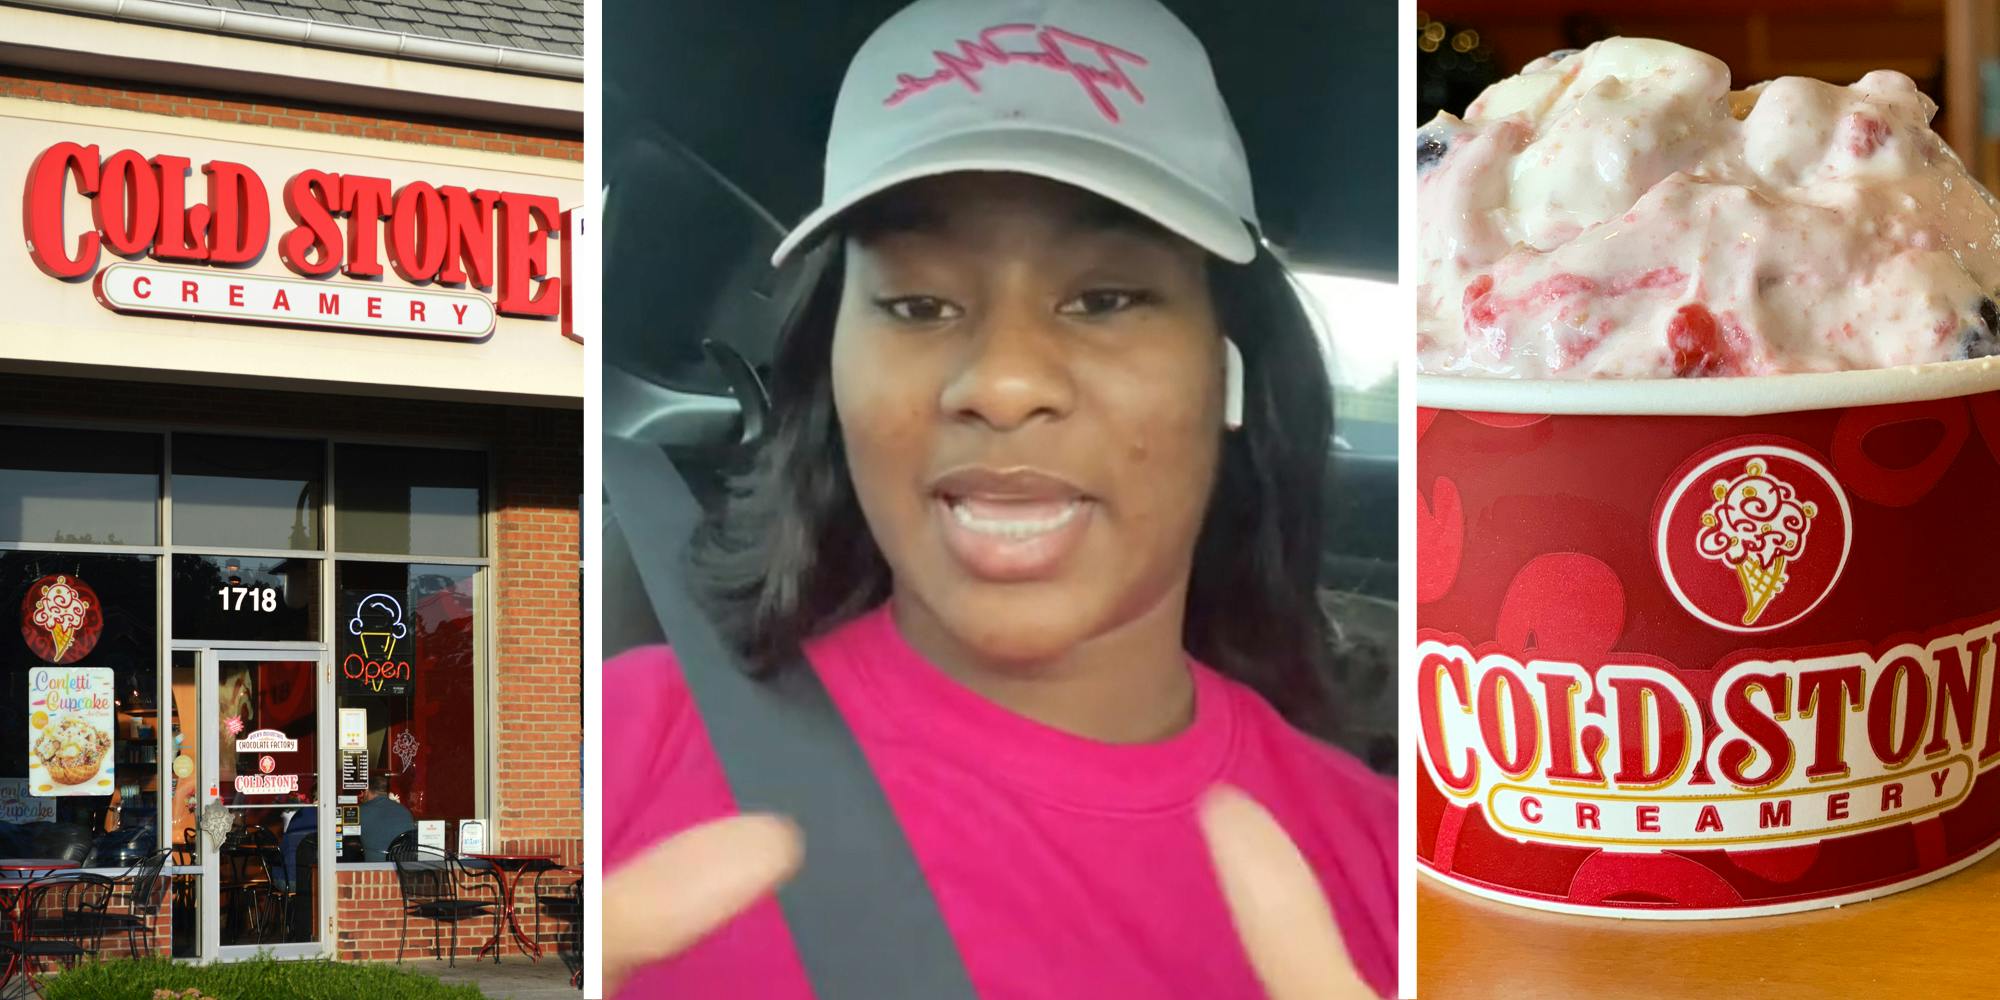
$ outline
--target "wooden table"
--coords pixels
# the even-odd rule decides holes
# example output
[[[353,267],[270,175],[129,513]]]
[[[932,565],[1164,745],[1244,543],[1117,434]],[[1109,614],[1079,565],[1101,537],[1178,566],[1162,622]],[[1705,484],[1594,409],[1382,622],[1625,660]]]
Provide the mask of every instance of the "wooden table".
[[[1942,1000],[2000,995],[2000,946],[1979,943],[2000,911],[2000,853],[1972,867],[1925,886],[1867,902],[1793,915],[1696,922],[1632,921],[1550,914],[1488,902],[1418,874],[1418,996],[1426,1000],[1511,1000],[1515,998],[1610,998],[1806,1000],[1912,996]]]
[[[473,853],[461,855],[462,859],[486,861],[491,864],[499,883],[499,901],[504,910],[506,926],[510,930],[519,950],[533,961],[539,961],[541,949],[538,941],[532,941],[519,925],[514,905],[514,896],[520,880],[519,876],[532,865],[557,867],[557,857],[551,854]],[[494,937],[474,954],[482,956],[492,949],[497,961],[500,949],[504,947],[502,930],[497,929]]]

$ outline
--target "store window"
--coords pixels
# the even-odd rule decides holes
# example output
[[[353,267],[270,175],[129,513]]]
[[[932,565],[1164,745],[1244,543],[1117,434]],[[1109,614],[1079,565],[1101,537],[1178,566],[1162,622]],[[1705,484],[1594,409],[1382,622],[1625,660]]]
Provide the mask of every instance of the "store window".
[[[173,544],[244,549],[316,550],[322,547],[320,526],[325,453],[322,442],[176,433],[173,440],[171,492]]]
[[[161,449],[158,435],[0,425],[0,541],[86,545],[157,545]]]
[[[7,624],[0,641],[0,805],[0,857],[61,857],[104,869],[128,867],[156,849],[159,804],[157,738],[158,617],[156,556],[9,550],[0,552],[0,604]]]
[[[173,556],[173,634],[179,641],[275,642],[314,641],[320,637],[320,586],[321,560],[304,558],[216,556],[180,553]]]
[[[312,664],[322,642],[334,667],[336,772],[320,776],[339,808],[340,861],[365,861],[364,843],[380,844],[358,808],[371,774],[386,776],[396,809],[373,808],[365,815],[405,823],[455,849],[460,821],[482,818],[486,789],[484,681],[487,461],[484,452],[189,433],[155,434],[0,426],[0,608],[12,614],[0,636],[0,746],[0,856],[65,856],[102,868],[128,867],[158,845],[187,843],[199,797],[191,786],[162,794],[160,754],[191,753],[202,729],[171,723],[164,742],[158,710],[161,640],[174,647],[176,699],[193,699],[199,650],[299,645],[298,659],[271,663],[225,658],[221,684],[231,706],[209,726],[270,716],[307,746],[317,718]],[[316,794],[305,785],[255,823],[282,826],[274,818]],[[215,773],[226,776],[243,763],[226,755]],[[333,524],[323,523],[328,491],[333,494]],[[102,551],[102,546],[131,546],[129,555]]]
[[[341,861],[381,860],[364,856],[364,843],[377,849],[406,824],[442,820],[447,845],[454,849],[459,821],[477,817],[479,690],[475,680],[482,620],[478,566],[342,560],[336,567],[336,623],[334,648],[339,744],[339,793],[343,826]],[[390,796],[411,814],[406,821],[394,810],[379,811],[398,829],[369,832],[358,802],[374,770],[388,774]]]
[[[466,557],[485,556],[483,520],[486,474],[484,455],[478,452],[343,444],[336,449],[336,545],[344,552]]]

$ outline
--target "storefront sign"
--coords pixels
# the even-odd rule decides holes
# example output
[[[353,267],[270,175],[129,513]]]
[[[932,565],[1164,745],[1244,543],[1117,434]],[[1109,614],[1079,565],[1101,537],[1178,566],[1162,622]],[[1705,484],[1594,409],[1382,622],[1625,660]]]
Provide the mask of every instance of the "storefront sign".
[[[31,795],[45,797],[110,795],[112,785],[115,713],[113,670],[105,668],[50,668],[36,668],[29,676],[27,706]]]
[[[343,645],[346,649],[340,664],[340,692],[344,695],[380,695],[403,696],[412,693],[414,641],[405,642],[410,629],[404,618],[402,599],[390,594],[375,592],[358,597],[346,594],[342,604],[353,609],[345,625]]]
[[[299,790],[299,776],[295,774],[258,774],[239,774],[234,779],[234,789],[241,796],[290,794]]]
[[[238,753],[269,753],[274,752],[289,753],[298,751],[298,740],[286,736],[282,731],[267,729],[259,729],[235,741],[235,748]]]
[[[31,794],[31,783],[29,778],[0,778],[0,823],[18,826],[38,822],[54,822],[57,817],[57,804],[47,798],[37,797]]]
[[[94,288],[100,303],[115,311],[334,328],[474,340],[491,335],[497,318],[490,302],[474,294],[374,286],[341,286],[321,282],[118,262],[98,272]]]
[[[54,575],[42,577],[29,585],[20,605],[20,627],[29,649],[47,663],[58,665],[82,660],[95,646],[102,632],[103,614],[97,595],[83,580],[72,576]]]
[[[98,296],[108,308],[377,332],[478,339],[492,330],[493,316],[558,317],[564,309],[566,275],[553,274],[550,240],[568,241],[561,235],[569,220],[554,197],[430,183],[307,169],[272,187],[249,165],[217,159],[199,166],[207,200],[190,203],[191,158],[124,149],[106,154],[97,146],[65,141],[48,146],[32,163],[26,181],[23,222],[31,259],[46,275],[71,281],[90,274],[106,254],[183,265],[238,269],[256,262],[274,243],[280,262],[306,282],[256,278],[235,270],[196,271],[114,263],[97,276]],[[491,289],[495,298],[431,291],[400,292],[380,285],[386,269],[412,285]],[[92,202],[88,224],[65,217],[64,203],[72,189]],[[337,320],[318,307],[321,291],[340,297]],[[274,239],[274,205],[291,223]],[[472,313],[474,302],[487,309],[483,318]],[[354,282],[326,281],[337,272]],[[276,305],[281,290],[290,303]]]

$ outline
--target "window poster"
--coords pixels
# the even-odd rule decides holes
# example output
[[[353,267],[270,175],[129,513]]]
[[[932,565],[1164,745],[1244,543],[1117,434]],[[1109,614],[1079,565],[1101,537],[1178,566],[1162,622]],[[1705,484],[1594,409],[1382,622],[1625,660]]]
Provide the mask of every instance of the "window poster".
[[[30,671],[27,700],[30,775],[29,781],[31,797],[108,796],[112,790],[114,761],[115,698],[113,670],[105,668],[42,667]]]
[[[31,780],[25,777],[0,778],[0,823],[17,826],[40,822],[54,822],[57,817],[57,804],[47,799],[31,795]]]

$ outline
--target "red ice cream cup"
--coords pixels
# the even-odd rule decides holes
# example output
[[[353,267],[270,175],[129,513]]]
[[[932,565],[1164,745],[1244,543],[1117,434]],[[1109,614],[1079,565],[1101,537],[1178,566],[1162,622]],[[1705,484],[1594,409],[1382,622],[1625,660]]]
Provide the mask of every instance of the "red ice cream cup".
[[[1839,905],[1919,885],[1975,863],[2000,842],[2000,358],[1890,370],[1727,379],[1563,382],[1420,377],[1418,395],[1417,858],[1427,874],[1478,896],[1545,910],[1649,918],[1742,917]]]

